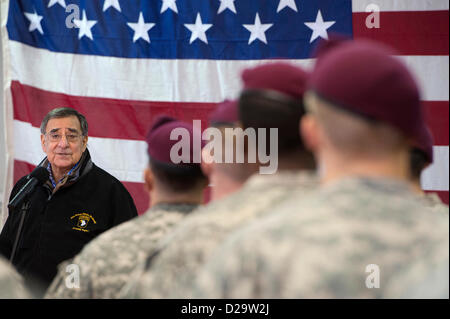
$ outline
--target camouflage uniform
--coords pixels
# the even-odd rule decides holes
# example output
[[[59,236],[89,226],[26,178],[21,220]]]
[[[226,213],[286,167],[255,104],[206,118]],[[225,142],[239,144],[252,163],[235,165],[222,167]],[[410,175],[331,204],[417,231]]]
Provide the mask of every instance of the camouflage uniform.
[[[356,177],[341,180],[325,186],[304,201],[294,198],[277,207],[268,217],[234,233],[223,246],[218,247],[198,276],[194,297],[203,298],[391,298],[414,297],[448,298],[449,248],[449,213],[428,208],[409,189],[407,185],[394,180]],[[379,285],[377,289],[376,277],[379,273]]]
[[[141,216],[104,233],[90,243],[72,260],[60,264],[58,274],[46,294],[45,298],[116,298],[119,291],[128,281],[130,274],[136,265],[154,250],[156,244],[161,237],[169,232],[173,227],[198,206],[193,204],[157,204]],[[70,264],[75,264],[79,266],[80,273],[79,288],[69,288],[64,284],[67,277],[66,268]]]
[[[425,193],[421,195],[419,195],[419,198],[423,201],[424,205],[438,211],[448,212],[449,210],[449,206],[442,202],[438,195],[435,193]]]
[[[0,256],[0,299],[14,299],[18,298],[21,299],[26,298],[30,298],[31,296],[24,286],[22,279],[19,275],[6,259]]]
[[[317,186],[315,173],[307,171],[302,172],[286,171],[281,171],[276,174],[270,175],[254,175],[246,182],[241,190],[225,199],[214,202],[196,212],[160,243],[160,252],[148,261],[150,268],[143,274],[139,273],[135,274],[134,281],[123,290],[122,297],[137,298],[188,298],[191,294],[195,273],[209,255],[231,231],[256,219],[265,214],[268,209],[286,198],[295,191],[299,197],[306,195]]]

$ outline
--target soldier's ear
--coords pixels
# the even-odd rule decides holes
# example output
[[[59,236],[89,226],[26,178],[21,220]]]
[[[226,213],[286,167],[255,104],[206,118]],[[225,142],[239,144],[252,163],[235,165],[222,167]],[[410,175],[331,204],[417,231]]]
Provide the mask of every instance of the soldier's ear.
[[[144,186],[146,190],[146,191],[150,193],[153,190],[154,186],[154,177],[152,172],[150,168],[148,167],[147,167],[144,172]]]
[[[318,152],[320,148],[320,128],[316,119],[314,115],[310,114],[305,114],[300,121],[300,134],[302,138],[304,144],[307,149],[314,153]]]
[[[202,156],[201,165],[201,169],[204,175],[209,179],[213,169],[214,162],[212,157],[210,153],[204,148],[202,151],[201,156]]]

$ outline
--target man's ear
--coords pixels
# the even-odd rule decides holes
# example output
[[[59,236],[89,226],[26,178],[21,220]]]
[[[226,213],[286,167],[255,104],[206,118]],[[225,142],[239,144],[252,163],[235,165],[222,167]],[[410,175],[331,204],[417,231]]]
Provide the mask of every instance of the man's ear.
[[[82,151],[83,153],[86,149],[87,148],[88,136],[86,135],[87,136],[83,136],[82,145]]]
[[[45,137],[42,133],[40,136],[41,141],[41,145],[42,149],[44,152],[45,153],[46,153],[45,146]]]
[[[210,153],[204,148],[201,154],[202,158],[200,166],[201,164],[201,169],[204,175],[209,178],[213,170],[214,161],[213,160]]]
[[[320,148],[321,139],[320,138],[320,127],[314,115],[310,114],[305,114],[300,121],[300,134],[302,138],[304,144],[307,149],[316,154]]]
[[[150,193],[153,190],[154,186],[154,177],[153,173],[149,167],[147,167],[144,172],[144,186],[146,190],[146,191]]]

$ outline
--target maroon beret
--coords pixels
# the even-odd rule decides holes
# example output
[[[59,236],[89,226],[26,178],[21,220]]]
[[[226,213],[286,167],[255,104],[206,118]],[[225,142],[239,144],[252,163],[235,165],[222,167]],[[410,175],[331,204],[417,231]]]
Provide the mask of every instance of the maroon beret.
[[[238,112],[238,104],[236,100],[226,100],[217,105],[216,109],[210,114],[209,118],[209,122],[210,126],[228,124],[234,124],[239,121]]]
[[[195,132],[192,124],[180,121],[168,116],[163,115],[157,117],[154,121],[148,132],[146,140],[148,147],[148,154],[150,158],[164,163],[181,165],[186,164],[199,165],[198,161],[201,159],[201,148],[205,145],[201,139],[201,132]],[[189,147],[189,158],[183,159],[181,163],[174,163],[171,158],[170,154],[172,147],[182,141],[182,137],[177,134],[174,135],[174,140],[170,139],[171,132],[178,128],[184,129],[184,130],[189,133],[189,140],[183,138],[182,147],[188,149]],[[194,157],[194,138],[201,141],[200,148]]]
[[[352,39],[345,35],[344,35],[337,33],[333,33],[328,36],[328,39],[321,39],[314,48],[311,54],[311,56],[315,58],[319,58],[324,54],[340,45],[345,42],[348,41],[352,40]]]
[[[296,99],[302,99],[306,86],[306,81],[309,75],[309,73],[301,68],[288,63],[280,62],[275,62],[273,63],[268,63],[244,70],[242,74],[242,78],[244,86],[244,89],[261,89],[277,91],[277,92],[285,94]]]
[[[357,40],[341,43],[320,56],[308,83],[308,88],[314,91],[321,97],[335,105],[351,111],[389,124],[403,132],[405,136],[411,139],[413,145],[428,145],[426,138],[427,134],[418,86],[412,75],[403,63],[397,58],[392,56],[393,51],[382,44],[367,40]],[[432,149],[426,146],[428,159],[432,162]]]

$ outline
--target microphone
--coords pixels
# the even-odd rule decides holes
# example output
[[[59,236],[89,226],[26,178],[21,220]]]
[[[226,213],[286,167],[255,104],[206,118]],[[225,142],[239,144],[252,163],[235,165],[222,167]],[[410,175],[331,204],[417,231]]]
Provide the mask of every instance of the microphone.
[[[9,209],[14,209],[21,205],[24,200],[33,192],[36,186],[44,184],[47,179],[49,178],[49,174],[46,168],[42,167],[37,167],[28,175],[27,179],[28,179],[27,183],[23,186],[15,196],[9,203],[8,206]]]

